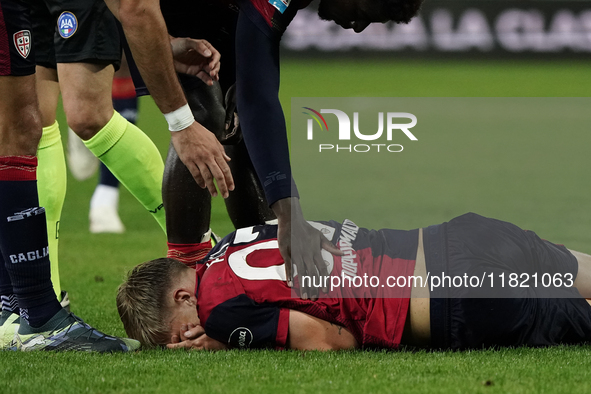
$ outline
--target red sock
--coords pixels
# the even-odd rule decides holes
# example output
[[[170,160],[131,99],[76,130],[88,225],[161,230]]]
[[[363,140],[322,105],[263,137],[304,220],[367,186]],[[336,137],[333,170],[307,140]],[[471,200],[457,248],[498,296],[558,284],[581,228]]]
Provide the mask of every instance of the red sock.
[[[209,252],[212,248],[211,240],[206,241],[206,242],[194,244],[179,244],[167,243],[168,247],[167,257],[175,259],[190,267],[194,268],[199,260],[202,260]]]
[[[135,86],[131,77],[119,77],[113,79],[112,90],[112,99],[126,99],[135,98],[136,96]]]
[[[36,181],[37,157],[33,156],[24,156],[4,156],[0,157],[0,180],[5,181]]]

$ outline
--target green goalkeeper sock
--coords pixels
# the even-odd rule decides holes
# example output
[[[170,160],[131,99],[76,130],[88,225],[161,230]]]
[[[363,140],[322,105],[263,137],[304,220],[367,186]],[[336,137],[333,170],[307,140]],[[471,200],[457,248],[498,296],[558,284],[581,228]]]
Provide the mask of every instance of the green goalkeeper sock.
[[[56,121],[53,125],[43,128],[43,133],[39,145],[37,154],[38,158],[37,183],[40,206],[44,207],[46,211],[46,216],[51,274],[51,278],[54,290],[59,300],[61,291],[58,260],[59,228],[59,224],[66,192],[67,179],[64,152],[58,122]]]
[[[142,205],[150,212],[161,227],[166,233],[164,210],[162,200],[162,182],[164,170],[164,165],[161,155],[152,141],[138,128],[115,111],[113,117],[95,136],[83,143],[95,154]]]

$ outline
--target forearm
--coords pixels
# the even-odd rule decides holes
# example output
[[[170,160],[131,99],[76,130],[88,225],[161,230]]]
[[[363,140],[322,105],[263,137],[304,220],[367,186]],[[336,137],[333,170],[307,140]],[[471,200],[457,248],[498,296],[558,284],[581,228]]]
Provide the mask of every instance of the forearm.
[[[158,0],[120,0],[117,12],[135,61],[146,84],[151,94],[162,113],[169,113],[179,108],[187,103],[183,92],[177,78],[173,63],[170,42],[165,23],[160,10]]]
[[[276,201],[276,202],[271,205],[273,212],[277,218],[283,225],[284,222],[286,226],[291,226],[292,219],[303,219],[303,215],[299,201],[299,198],[295,197],[287,197]]]
[[[282,108],[278,98],[279,86],[279,43],[268,37],[251,22],[246,15],[241,13],[238,20],[236,42],[237,78],[237,106],[244,139],[257,174],[264,188],[267,199],[270,205],[281,199],[299,195],[292,181],[286,126]]]

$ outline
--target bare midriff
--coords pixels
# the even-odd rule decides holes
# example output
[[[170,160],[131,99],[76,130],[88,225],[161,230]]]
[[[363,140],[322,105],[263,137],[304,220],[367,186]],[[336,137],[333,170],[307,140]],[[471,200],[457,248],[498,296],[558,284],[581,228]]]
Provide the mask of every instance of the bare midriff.
[[[405,345],[420,346],[430,346],[430,301],[429,290],[427,286],[420,287],[421,283],[426,283],[427,276],[425,254],[423,242],[423,228],[419,229],[417,252],[413,276],[422,278],[422,280],[415,280],[411,290],[411,297],[404,331],[401,344]]]

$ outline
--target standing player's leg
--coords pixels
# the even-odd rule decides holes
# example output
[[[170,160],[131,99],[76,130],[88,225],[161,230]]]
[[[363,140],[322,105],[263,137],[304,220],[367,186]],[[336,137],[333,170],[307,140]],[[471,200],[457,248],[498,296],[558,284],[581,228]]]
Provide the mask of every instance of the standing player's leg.
[[[166,162],[163,185],[163,198],[166,214],[166,218],[168,242],[168,257],[174,258],[188,265],[192,265],[206,255],[212,247],[210,226],[211,204],[211,196],[207,190],[199,187],[186,167],[180,160],[171,143]],[[182,80],[188,102],[192,110],[195,120],[214,133],[221,133],[224,127],[225,117],[222,93],[217,83],[210,87],[196,78],[190,78],[183,75]]]
[[[81,137],[85,144],[129,190],[155,218],[164,230],[165,220],[162,208],[161,186],[164,167],[160,154],[153,142],[138,128],[113,110],[111,98],[111,87],[114,70],[113,66],[87,63],[58,63],[58,71],[64,107],[69,126]]]
[[[235,180],[235,189],[225,201],[227,211],[236,229],[251,226],[258,224],[268,224],[275,223],[276,217],[270,208],[265,197],[264,192],[249,156],[243,140],[235,145],[225,145],[225,151],[232,160],[228,163]]]
[[[44,209],[39,207],[36,178],[37,160],[35,156],[42,129],[36,96],[34,75],[0,77],[0,89],[7,99],[0,102],[0,242],[4,263],[0,274],[2,285],[2,298],[13,303],[11,310],[15,310],[14,300],[16,299],[20,308],[21,317],[31,325],[39,327],[44,324],[61,309],[52,287],[47,242],[47,233]],[[4,12],[7,4],[3,1]]]
[[[40,113],[35,86],[34,63],[29,59],[31,38],[29,14],[26,6],[19,1],[3,0],[0,4],[0,91],[6,96],[0,103],[0,247],[3,263],[0,269],[0,289],[3,301],[17,301],[20,314],[18,321],[12,313],[5,319],[10,309],[3,307],[3,316],[0,328],[0,344],[3,349],[10,347],[16,350],[76,350],[99,351],[125,351],[137,349],[139,345],[136,341],[124,340],[107,336],[95,330],[64,310],[60,305],[53,290],[48,249],[45,210],[39,206],[36,178],[37,160],[35,155],[42,132]],[[17,309],[13,304],[10,313]]]
[[[59,94],[59,86],[55,67],[53,45],[53,34],[55,27],[48,10],[42,1],[31,2],[31,14],[33,22],[33,43],[35,52],[36,70],[36,80],[43,131],[37,154],[39,164],[37,174],[37,184],[40,205],[44,207],[46,211],[48,236],[52,278],[55,292],[60,300],[62,300],[58,255],[59,241],[59,226],[66,190],[66,169],[63,149],[59,127],[56,116]]]
[[[0,344],[4,349],[18,325],[15,313],[23,313],[35,322],[44,322],[61,308],[51,286],[49,259],[47,255],[47,236],[44,210],[39,207],[36,180],[37,159],[35,155],[42,131],[35,85],[34,67],[31,43],[32,38],[28,10],[21,2],[3,0],[0,4],[0,90],[4,98],[0,101],[0,250],[2,256],[0,270],[0,293],[2,301],[2,317],[0,321]]]
[[[101,163],[99,173],[99,182],[94,192],[90,202],[90,211],[89,216],[91,233],[100,233],[104,232],[113,233],[121,233],[126,231],[118,213],[119,191],[119,181],[107,167]],[[138,101],[125,57],[123,57],[121,67],[116,73],[113,81],[112,100],[115,111],[119,113],[129,122],[135,125],[137,121],[138,107]]]
[[[37,175],[37,184],[40,205],[44,207],[46,211],[49,248],[53,286],[57,296],[62,299],[58,260],[59,238],[59,225],[66,191],[67,181],[65,159],[59,126],[55,116],[57,108],[59,93],[59,87],[56,70],[42,66],[37,66],[36,80],[37,84],[37,89],[40,105],[43,130],[37,153],[39,163]]]
[[[115,19],[102,0],[63,0],[59,2],[48,2],[51,14],[57,22],[58,27],[54,42],[55,55],[64,109],[69,126],[84,140],[85,144],[151,213],[164,230],[165,218],[162,208],[161,185],[164,166],[159,152],[151,140],[138,128],[114,111],[111,97],[113,76],[121,57],[120,38]]]

